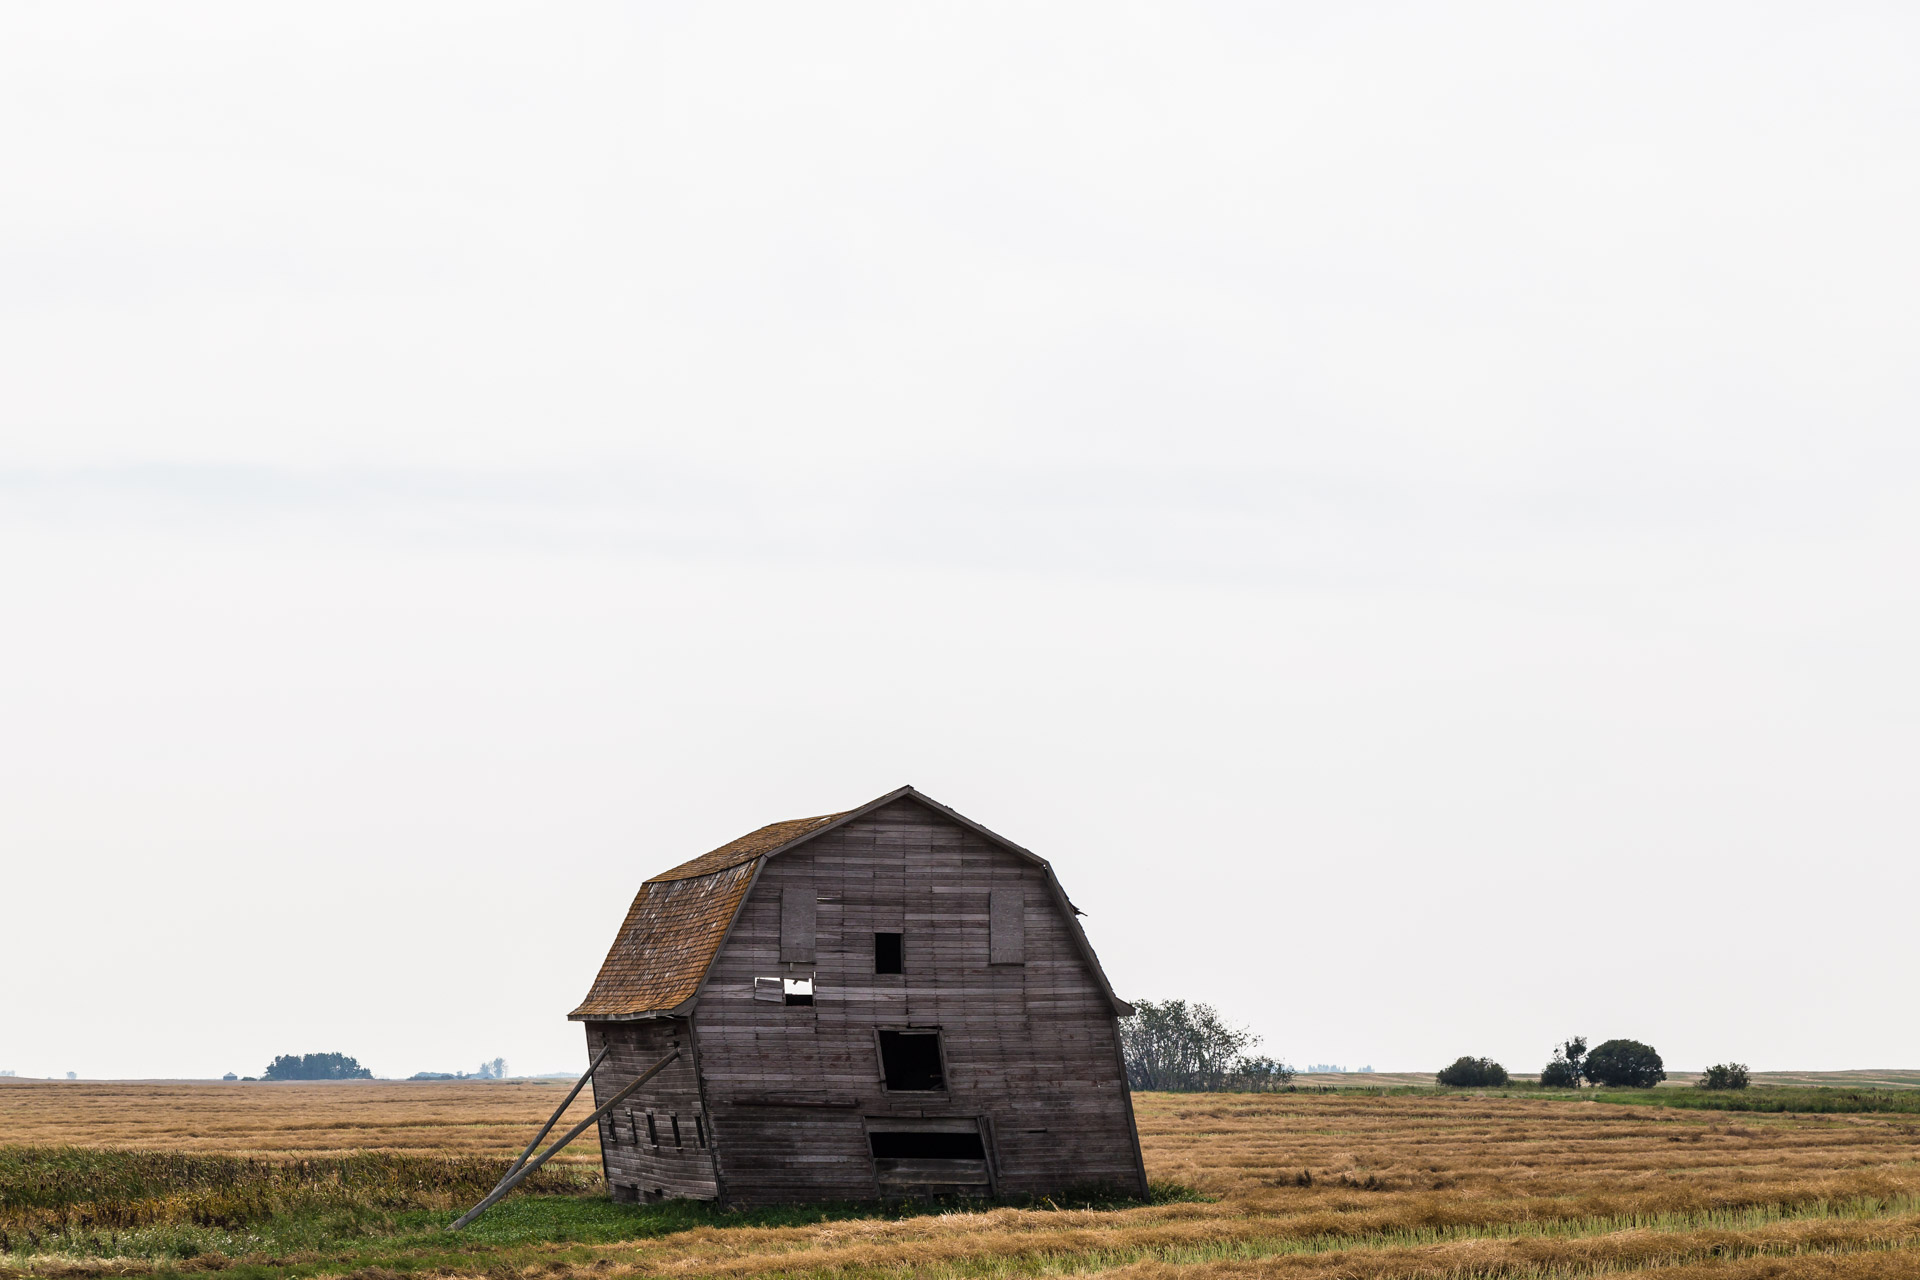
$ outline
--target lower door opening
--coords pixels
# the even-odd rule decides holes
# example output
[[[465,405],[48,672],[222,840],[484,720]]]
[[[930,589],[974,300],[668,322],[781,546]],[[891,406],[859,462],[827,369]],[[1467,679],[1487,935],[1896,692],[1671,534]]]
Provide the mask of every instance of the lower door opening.
[[[978,1121],[972,1118],[903,1120],[873,1116],[867,1120],[868,1138],[878,1186],[883,1198],[990,1195],[992,1191],[990,1168]]]

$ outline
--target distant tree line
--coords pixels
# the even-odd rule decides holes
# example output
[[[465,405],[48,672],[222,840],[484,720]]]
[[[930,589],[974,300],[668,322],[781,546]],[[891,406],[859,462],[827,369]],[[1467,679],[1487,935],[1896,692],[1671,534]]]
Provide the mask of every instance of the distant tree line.
[[[355,1058],[339,1053],[312,1053],[303,1055],[282,1055],[275,1057],[260,1078],[271,1081],[372,1079],[372,1072],[359,1064]]]
[[[1210,1091],[1262,1091],[1288,1087],[1297,1071],[1272,1057],[1248,1054],[1260,1039],[1246,1028],[1229,1024],[1213,1005],[1195,1002],[1135,1000],[1135,1012],[1118,1024],[1129,1087],[1140,1090],[1193,1092]],[[1590,1048],[1585,1036],[1574,1036],[1555,1046],[1551,1060],[1539,1072],[1538,1087],[1545,1089],[1577,1089],[1589,1084],[1612,1088],[1654,1088],[1668,1077],[1660,1054],[1650,1045],[1630,1039],[1612,1039]],[[1502,1088],[1512,1083],[1506,1067],[1490,1058],[1464,1055],[1435,1074],[1438,1085],[1459,1088]],[[1710,1066],[1695,1083],[1704,1090],[1746,1089],[1751,1083],[1747,1065],[1730,1061]]]
[[[1554,1047],[1553,1058],[1542,1068],[1538,1081],[1539,1087],[1550,1089],[1579,1089],[1584,1083],[1617,1088],[1652,1088],[1667,1078],[1662,1058],[1650,1045],[1627,1039],[1611,1039],[1589,1050],[1585,1036],[1574,1036]],[[1453,1087],[1501,1087],[1509,1082],[1505,1068],[1490,1059],[1464,1056],[1436,1074],[1437,1084]],[[1699,1088],[1719,1090],[1747,1088],[1750,1084],[1748,1067],[1740,1063],[1722,1063],[1709,1067],[1696,1083]]]
[[[505,1058],[497,1057],[495,1059],[482,1063],[475,1073],[457,1072],[419,1072],[408,1078],[414,1081],[454,1080],[467,1080],[471,1079],[494,1080],[507,1078],[507,1064]]]
[[[1120,1021],[1120,1039],[1130,1088],[1157,1091],[1266,1091],[1287,1086],[1295,1071],[1271,1056],[1251,1056],[1246,1052],[1261,1042],[1250,1030],[1228,1024],[1212,1005],[1181,1000],[1134,1002],[1135,1014]]]

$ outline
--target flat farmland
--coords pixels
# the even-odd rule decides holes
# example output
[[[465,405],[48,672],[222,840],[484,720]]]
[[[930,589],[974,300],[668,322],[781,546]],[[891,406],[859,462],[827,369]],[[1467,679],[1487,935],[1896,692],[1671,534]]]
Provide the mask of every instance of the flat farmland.
[[[1814,1072],[1753,1072],[1751,1078],[1756,1086],[1803,1086],[1837,1088],[1920,1089],[1920,1071],[1888,1069]],[[1295,1077],[1297,1087],[1334,1088],[1370,1088],[1435,1087],[1435,1073],[1303,1073]],[[1700,1078],[1700,1072],[1670,1071],[1663,1088],[1690,1087]],[[1534,1083],[1538,1075],[1517,1072],[1512,1078],[1517,1082]]]
[[[364,1151],[450,1156],[515,1156],[570,1088],[571,1082],[532,1081],[395,1083],[366,1081],[319,1083],[85,1082],[0,1079],[0,1142],[285,1157],[331,1156]],[[597,1148],[589,1141],[557,1158],[598,1165]],[[576,1120],[592,1112],[585,1092],[569,1114]]]
[[[1559,1097],[1301,1093],[1262,1095],[1136,1095],[1154,1200],[1144,1205],[1089,1200],[996,1207],[819,1208],[734,1214],[692,1205],[613,1205],[595,1193],[514,1197],[457,1237],[443,1227],[472,1186],[429,1188],[391,1203],[273,1201],[258,1221],[195,1223],[191,1195],[176,1193],[146,1226],[113,1226],[70,1205],[32,1208],[0,1179],[1,1266],[16,1275],[70,1276],[230,1270],[249,1277],[327,1275],[386,1280],[402,1275],[583,1276],[1025,1277],[1046,1275],[1524,1278],[1642,1275],[1661,1278],[1920,1277],[1920,1116],[1909,1114],[1721,1114]],[[379,1149],[407,1159],[509,1159],[565,1090],[551,1085],[89,1085],[13,1083],[0,1090],[0,1120],[15,1158],[59,1143],[311,1162],[319,1154]]]

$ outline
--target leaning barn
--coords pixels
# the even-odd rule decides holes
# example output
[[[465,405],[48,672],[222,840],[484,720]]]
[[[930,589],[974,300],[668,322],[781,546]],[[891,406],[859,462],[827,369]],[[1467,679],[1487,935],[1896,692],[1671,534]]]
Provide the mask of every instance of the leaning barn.
[[[1050,1194],[1096,1184],[1144,1197],[1147,1187],[1115,1023],[1132,1009],[1114,994],[1048,862],[906,787],[849,812],[774,824],[648,880],[639,892],[588,996],[569,1017],[585,1023],[590,1056],[608,1055],[592,1080],[601,1105],[672,1053],[672,1059],[600,1121],[605,1176],[617,1199],[699,1198],[748,1203],[959,1194]]]

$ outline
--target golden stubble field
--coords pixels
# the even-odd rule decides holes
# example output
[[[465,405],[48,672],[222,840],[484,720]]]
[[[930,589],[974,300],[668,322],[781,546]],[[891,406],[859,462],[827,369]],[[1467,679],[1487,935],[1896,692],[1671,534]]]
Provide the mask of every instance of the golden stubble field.
[[[366,1149],[442,1155],[515,1155],[571,1087],[571,1082],[527,1081],[386,1083],[43,1082],[0,1079],[0,1142],[40,1145],[71,1143],[84,1146],[282,1156],[338,1155]],[[588,1135],[557,1158],[598,1164],[598,1152]],[[573,1121],[592,1113],[585,1095],[568,1112]]]
[[[1920,1277],[1920,1116],[1733,1115],[1523,1098],[1282,1094],[1137,1096],[1149,1175],[1193,1188],[1208,1200],[1107,1211],[1001,1209],[787,1226],[701,1226],[652,1239],[518,1253],[487,1274],[1007,1276],[1112,1273],[1130,1276],[1563,1277]],[[565,1091],[549,1084],[135,1085],[9,1082],[0,1088],[0,1132],[10,1141],[298,1155],[368,1148],[511,1156]]]

